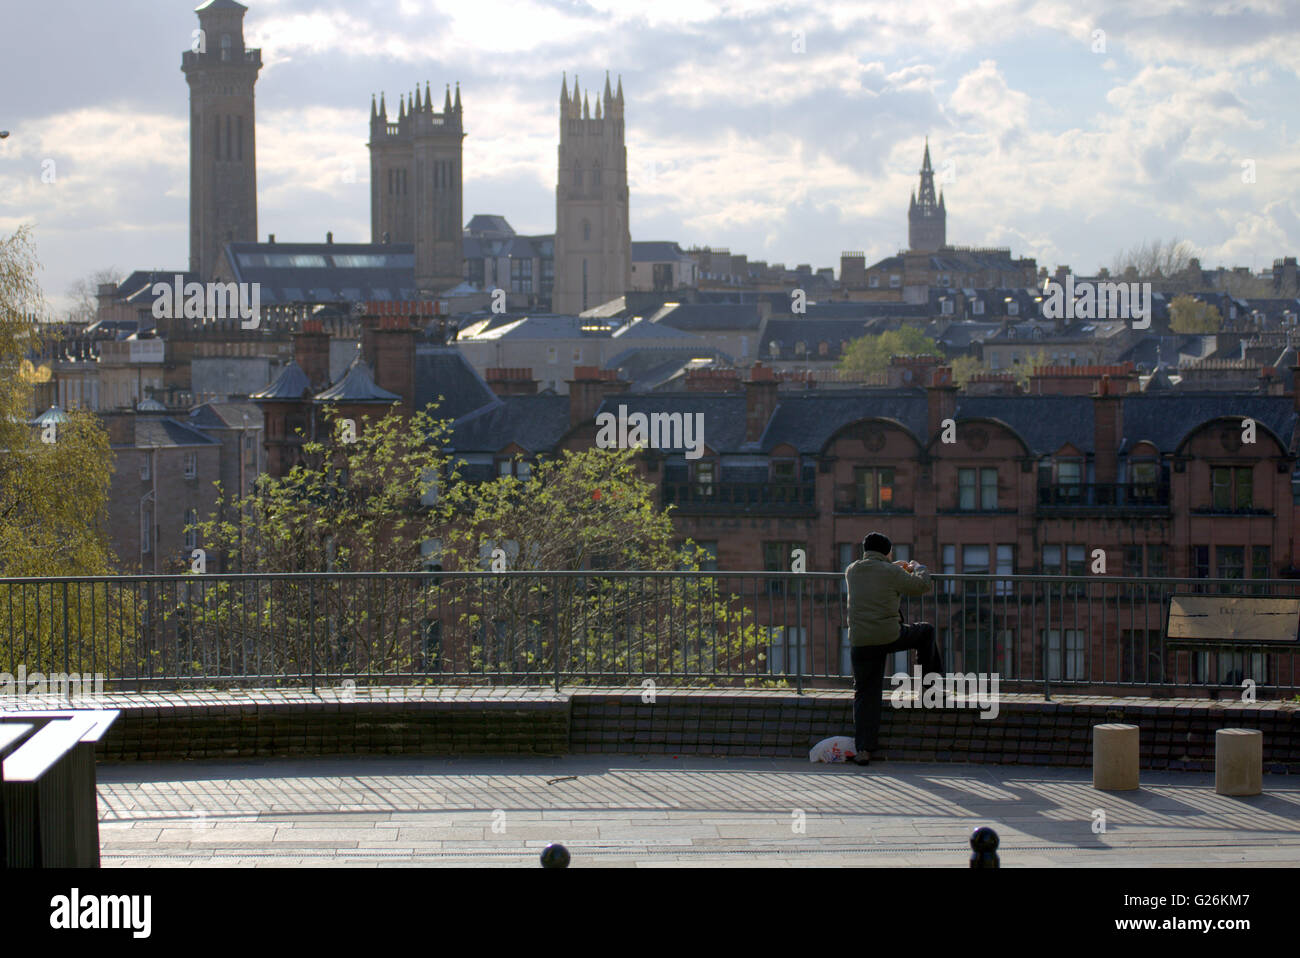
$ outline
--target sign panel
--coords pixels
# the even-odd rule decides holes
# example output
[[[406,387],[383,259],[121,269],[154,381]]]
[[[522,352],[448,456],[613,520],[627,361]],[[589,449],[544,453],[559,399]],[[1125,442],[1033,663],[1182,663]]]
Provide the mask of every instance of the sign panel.
[[[1202,641],[1234,641],[1268,643],[1295,643],[1300,633],[1300,598],[1274,598],[1220,595],[1175,595],[1170,598],[1167,636],[1171,639],[1186,639]]]

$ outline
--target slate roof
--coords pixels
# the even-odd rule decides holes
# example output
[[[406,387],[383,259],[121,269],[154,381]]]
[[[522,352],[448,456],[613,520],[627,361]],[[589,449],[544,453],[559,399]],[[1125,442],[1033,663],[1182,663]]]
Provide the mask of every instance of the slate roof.
[[[690,331],[734,331],[757,330],[761,324],[757,304],[723,303],[668,303],[651,317],[651,322],[662,323],[673,328]]]
[[[493,402],[497,397],[456,346],[421,345],[416,348],[414,379],[414,407],[421,410],[440,396],[444,397],[433,414],[438,419],[450,418],[454,420]]]
[[[805,455],[817,454],[841,427],[862,419],[877,418],[898,421],[924,445],[934,437],[928,434],[927,396],[922,388],[780,394],[772,417],[758,443],[745,442],[745,393],[670,392],[617,394],[606,398],[598,411],[617,415],[619,404],[628,407],[626,412],[704,414],[704,441],[709,448],[723,454],[769,454],[778,444],[789,444]],[[1225,415],[1252,417],[1291,445],[1299,419],[1290,396],[1257,396],[1175,391],[1123,396],[1123,433],[1119,453],[1146,439],[1163,452],[1172,453],[1192,428]],[[989,419],[1003,422],[1024,440],[1032,456],[1052,455],[1068,444],[1085,454],[1094,453],[1094,400],[1088,396],[957,396],[956,420]],[[500,398],[455,422],[454,447],[463,452],[494,452],[513,442],[531,451],[551,450],[568,429],[568,396],[537,395]]]
[[[641,339],[684,342],[696,341],[704,343],[704,339],[689,331],[668,325],[642,319],[635,322],[630,322],[613,332],[613,338],[628,341]]]
[[[182,284],[199,280],[197,275],[185,270],[155,270],[149,271],[135,270],[119,282],[115,297],[119,300],[128,300],[136,297],[141,293],[152,298],[152,285],[161,282],[173,285],[178,274],[182,277]]]
[[[1084,453],[1094,452],[1094,431],[1093,400],[1088,396],[1042,396],[1024,397],[1002,396],[959,396],[956,409],[956,419],[989,418],[1005,422],[1022,438],[1034,455],[1047,455],[1055,452],[1067,443]]]
[[[183,423],[173,418],[147,415],[136,415],[134,423],[134,446],[173,446],[215,445],[219,442],[198,429]]]
[[[315,400],[321,402],[372,403],[390,403],[402,400],[399,395],[385,390],[376,385],[369,367],[358,353],[345,374],[339,381],[316,395]]]
[[[190,423],[199,428],[234,429],[244,428],[244,416],[248,415],[248,428],[257,428],[263,424],[263,414],[259,406],[252,402],[207,402],[190,410]]]
[[[602,368],[618,370],[622,378],[631,383],[630,392],[656,390],[680,375],[695,359],[708,358],[720,364],[732,365],[735,361],[725,353],[710,347],[653,347],[639,346],[619,353],[609,359]]]
[[[633,262],[655,262],[690,261],[692,258],[684,252],[676,242],[668,241],[645,241],[639,242],[633,241],[631,245],[631,257]]]
[[[584,330],[583,326],[595,326],[599,322],[574,316],[562,315],[531,315],[517,318],[514,322],[488,328],[478,333],[476,338],[523,340],[540,340],[573,339],[588,337],[607,337],[614,330],[613,326],[597,330]]]
[[[265,389],[251,395],[249,399],[260,400],[298,401],[311,394],[311,386],[308,377],[298,364],[291,360],[281,371],[274,381]]]
[[[465,232],[473,234],[492,233],[503,234],[507,236],[514,236],[515,232],[504,216],[490,214],[475,214],[465,228]]]
[[[881,418],[899,421],[915,435],[923,445],[927,440],[927,402],[924,389],[905,389],[901,390],[838,390],[833,394],[780,396],[773,416],[760,440],[759,447],[762,452],[770,452],[777,444],[788,443],[804,454],[818,453],[835,432],[849,423],[864,418]]]
[[[605,398],[596,413],[607,412],[618,417],[620,404],[626,406],[628,415],[639,412],[648,416],[652,413],[681,413],[685,415],[704,414],[703,440],[707,447],[720,452],[735,452],[745,448],[745,398],[743,393],[716,394],[711,393],[681,392],[683,393],[623,394]],[[685,452],[684,446],[679,446],[674,450],[664,451]]]
[[[1139,441],[1147,440],[1153,442],[1161,452],[1173,452],[1190,431],[1201,424],[1222,416],[1243,416],[1252,418],[1271,429],[1290,449],[1298,418],[1291,397],[1175,390],[1168,392],[1125,396],[1123,407],[1123,432],[1125,448],[1130,448]]]
[[[461,417],[453,423],[448,445],[450,449],[465,452],[497,452],[514,442],[533,453],[553,449],[569,428],[569,400],[567,396],[543,395],[494,397],[491,403]]]

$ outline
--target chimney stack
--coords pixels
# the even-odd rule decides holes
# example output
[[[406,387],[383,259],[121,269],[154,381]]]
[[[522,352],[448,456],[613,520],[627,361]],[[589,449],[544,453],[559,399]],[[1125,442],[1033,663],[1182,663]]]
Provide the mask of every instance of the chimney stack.
[[[1123,429],[1123,417],[1122,412],[1123,394],[1112,387],[1109,375],[1103,375],[1097,385],[1097,390],[1093,397],[1094,407],[1094,458],[1096,483],[1101,484],[1118,482],[1118,455]]]
[[[301,330],[293,335],[294,360],[306,375],[314,392],[318,392],[330,385],[330,365],[329,361],[330,337],[324,331],[322,322],[318,319],[308,319],[303,321]]]
[[[630,387],[630,383],[618,379],[616,370],[603,370],[594,366],[577,366],[574,370],[574,379],[568,380],[569,394],[570,426],[576,426],[593,418],[605,398],[625,391]]]
[[[955,418],[957,387],[953,384],[951,366],[937,366],[932,369],[930,383],[926,387],[928,435],[932,437],[942,429],[944,420]]]
[[[746,407],[745,430],[745,442],[755,442],[759,440],[766,429],[777,404],[779,383],[772,369],[756,362],[751,370],[749,379],[744,382]]]
[[[533,395],[538,392],[538,382],[534,380],[531,368],[490,368],[485,371],[485,381],[496,396]]]

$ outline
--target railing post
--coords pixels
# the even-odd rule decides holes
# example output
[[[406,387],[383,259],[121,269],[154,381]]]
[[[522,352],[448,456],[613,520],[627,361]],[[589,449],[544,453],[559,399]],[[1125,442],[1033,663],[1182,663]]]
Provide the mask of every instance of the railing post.
[[[315,589],[315,579],[310,582],[309,593],[309,615],[310,621],[309,642],[310,678],[312,694],[316,694],[316,671]]]
[[[560,666],[560,651],[558,605],[555,577],[553,577],[552,590],[553,657],[554,661],[554,678],[555,692],[559,692],[561,687]]]
[[[1051,603],[1052,587],[1049,582],[1045,587],[1046,612],[1045,616],[1044,639],[1042,650],[1042,658],[1044,693],[1045,700],[1050,701],[1051,694],[1049,672],[1049,648],[1051,628]]]
[[[803,607],[804,579],[802,575],[800,579],[796,580],[798,584],[798,590],[796,598],[796,614],[799,625],[798,640],[796,651],[796,678],[797,694],[803,695],[802,668],[802,659],[805,634],[805,629],[802,611]]]

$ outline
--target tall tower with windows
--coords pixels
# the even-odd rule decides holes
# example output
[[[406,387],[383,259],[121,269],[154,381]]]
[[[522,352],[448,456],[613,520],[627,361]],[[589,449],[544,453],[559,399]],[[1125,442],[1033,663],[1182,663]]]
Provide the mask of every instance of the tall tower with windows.
[[[428,82],[422,97],[417,83],[414,93],[400,97],[396,121],[390,121],[384,96],[377,105],[372,97],[369,150],[370,154],[372,242],[414,243],[416,285],[423,291],[435,293],[454,287],[463,281],[462,146],[464,135],[460,89],[457,83],[454,101],[448,84],[441,112],[435,111]]]
[[[262,64],[260,50],[245,48],[242,22],[247,8],[234,0],[207,0],[195,9],[200,23],[191,49],[183,53],[182,66],[190,91],[190,270],[205,282],[215,275],[225,243],[257,240],[257,212],[254,89]]]
[[[920,176],[920,193],[913,192],[909,209],[909,249],[915,251],[934,251],[946,246],[946,210],[941,190],[936,201],[933,172],[927,138]]]
[[[624,98],[620,76],[616,93],[612,91],[607,73],[603,95],[596,96],[594,116],[588,98],[580,92],[577,76],[571,97],[567,87],[567,77],[562,78],[555,248],[555,273],[552,312],[574,314],[624,295],[630,287],[631,255],[627,154],[624,142]]]

